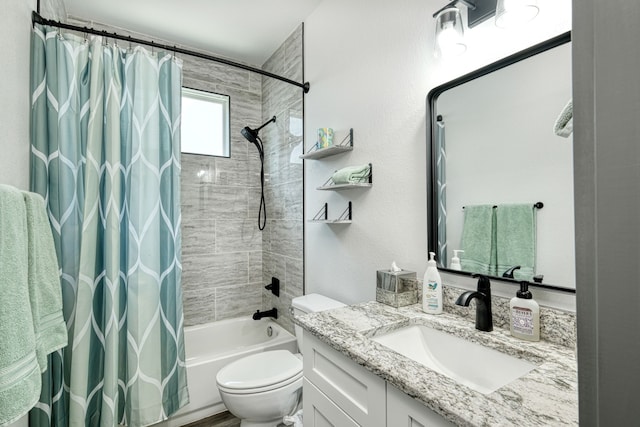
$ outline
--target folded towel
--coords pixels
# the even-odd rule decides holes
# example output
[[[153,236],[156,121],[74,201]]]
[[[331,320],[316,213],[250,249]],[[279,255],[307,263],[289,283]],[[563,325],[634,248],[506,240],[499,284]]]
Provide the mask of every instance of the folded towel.
[[[370,163],[365,165],[355,166],[349,166],[341,169],[337,171],[333,174],[332,179],[333,183],[337,185],[344,184],[364,183],[368,181],[370,175],[371,169]]]
[[[28,237],[26,217],[26,209],[22,193],[13,187],[0,184],[0,425],[13,422],[28,412],[39,399],[41,387],[41,374],[36,355],[36,341],[29,295],[28,276]]]
[[[462,237],[462,248],[465,252],[461,262],[462,270],[475,273],[490,275],[496,275],[496,248],[495,243],[496,233],[494,209],[492,205],[474,205],[472,206],[466,206],[464,210],[464,219]]]
[[[58,263],[51,228],[48,219],[44,200],[39,194],[24,192],[23,194],[26,211],[28,238],[28,278],[30,298],[36,341],[36,353],[41,372],[47,370],[47,355],[67,345],[67,330],[63,315],[62,296]]]
[[[559,136],[565,137],[566,138],[570,136],[573,130],[572,100],[570,99],[559,115],[554,125],[554,133]]]
[[[518,280],[526,280],[531,281],[535,272],[536,242],[536,228],[535,209],[532,203],[527,204],[513,204],[499,205],[496,209],[496,225],[497,271],[500,276],[507,270],[513,266],[520,265],[521,269],[514,271],[514,278]]]

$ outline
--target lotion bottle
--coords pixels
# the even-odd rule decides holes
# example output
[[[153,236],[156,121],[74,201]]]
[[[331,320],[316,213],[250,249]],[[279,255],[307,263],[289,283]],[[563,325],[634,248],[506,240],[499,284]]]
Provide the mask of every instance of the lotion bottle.
[[[539,341],[540,337],[540,311],[538,303],[534,300],[531,293],[528,289],[528,282],[522,281],[520,284],[520,290],[516,292],[516,297],[512,298],[510,302],[510,311],[511,317],[510,328],[512,336],[525,340],[532,341]]]
[[[451,260],[450,268],[453,270],[461,271],[462,269],[459,256],[458,254],[460,253],[464,253],[464,250],[453,250],[454,255]]]
[[[443,305],[442,281],[438,271],[434,252],[429,252],[430,258],[427,263],[427,268],[424,275],[423,288],[423,295],[422,308],[425,313],[434,314],[442,314]]]

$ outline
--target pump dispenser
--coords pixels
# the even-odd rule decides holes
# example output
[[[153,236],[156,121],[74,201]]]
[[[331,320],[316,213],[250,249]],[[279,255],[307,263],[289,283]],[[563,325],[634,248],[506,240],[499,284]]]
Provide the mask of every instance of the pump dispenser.
[[[453,259],[452,257],[450,267],[452,270],[456,270],[461,271],[462,269],[459,256],[458,254],[460,253],[464,253],[464,250],[453,250],[453,255],[454,253]]]
[[[510,300],[510,310],[511,316],[510,329],[513,336],[524,340],[533,341],[539,341],[540,337],[540,311],[538,303],[534,300],[532,294],[528,289],[529,282],[523,280],[520,284],[520,290],[518,290],[515,297]]]
[[[442,281],[438,271],[434,252],[429,252],[430,258],[427,263],[427,268],[424,276],[423,287],[423,312],[431,314],[441,314],[443,305],[442,288]]]

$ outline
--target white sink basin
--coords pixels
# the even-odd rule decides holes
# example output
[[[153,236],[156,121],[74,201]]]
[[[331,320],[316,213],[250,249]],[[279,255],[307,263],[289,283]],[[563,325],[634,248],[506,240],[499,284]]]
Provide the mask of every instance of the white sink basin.
[[[509,383],[525,375],[537,366],[525,360],[510,356],[495,350],[422,325],[411,325],[394,331],[372,337],[373,340],[458,382],[483,394],[489,394]]]

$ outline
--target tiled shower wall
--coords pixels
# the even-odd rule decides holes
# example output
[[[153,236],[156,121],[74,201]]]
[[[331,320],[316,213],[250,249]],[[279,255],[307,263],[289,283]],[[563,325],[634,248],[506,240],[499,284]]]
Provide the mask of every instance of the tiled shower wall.
[[[194,325],[249,314],[261,308],[262,260],[262,234],[256,225],[260,194],[258,185],[260,177],[259,158],[256,148],[242,137],[240,131],[244,126],[257,127],[261,121],[262,82],[260,76],[253,73],[193,57],[184,56],[183,61],[183,86],[230,96],[230,119],[231,157],[227,158],[182,154],[182,232],[183,294],[185,325]]]
[[[262,303],[263,309],[277,308],[279,317],[277,321],[287,329],[294,332],[289,310],[292,298],[303,294],[303,165],[299,155],[303,153],[303,91],[299,88],[274,79],[262,77],[262,118],[264,122],[275,114],[277,117],[276,126],[268,126],[263,131],[266,159],[265,169],[267,181],[266,199],[268,224],[263,233],[262,247],[263,251],[263,281],[268,284],[272,277],[277,277],[282,285],[279,299],[264,289],[262,293]],[[264,64],[263,69],[298,82],[302,82],[302,42],[303,28],[301,24]]]
[[[195,325],[228,318],[248,315],[262,308],[279,307],[280,322],[293,331],[288,311],[291,298],[302,293],[302,163],[289,164],[291,150],[302,142],[302,92],[299,88],[243,70],[189,56],[179,55],[183,61],[183,86],[230,96],[230,118],[231,158],[182,154],[182,278],[185,325]],[[302,59],[301,26],[283,44],[265,64],[265,69],[301,81]],[[243,126],[257,127],[273,115],[277,115],[277,122],[268,126],[261,131],[265,146],[266,196],[268,222],[264,232],[258,229],[258,213],[260,197],[260,164],[257,149],[240,135]],[[144,39],[151,39],[142,34],[70,17],[69,23],[96,28]],[[281,297],[272,302],[267,291],[263,289],[273,276],[278,277],[283,285]]]

